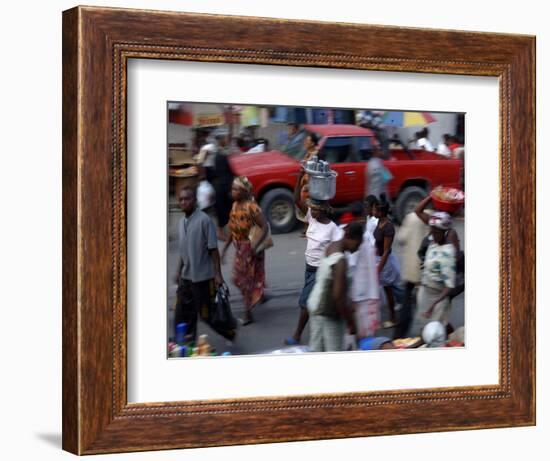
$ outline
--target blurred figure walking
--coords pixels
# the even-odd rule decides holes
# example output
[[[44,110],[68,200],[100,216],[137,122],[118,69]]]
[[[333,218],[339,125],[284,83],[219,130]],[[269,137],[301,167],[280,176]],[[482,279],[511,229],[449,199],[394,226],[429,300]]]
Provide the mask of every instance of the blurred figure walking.
[[[377,268],[380,284],[383,288],[387,301],[387,305],[390,315],[390,320],[383,323],[383,328],[391,328],[396,325],[395,302],[393,291],[394,287],[398,287],[400,283],[400,274],[399,263],[396,257],[392,251],[392,246],[395,234],[395,228],[389,217],[390,206],[384,194],[382,194],[378,203],[374,205],[375,214],[378,219],[378,222],[373,234],[374,235],[377,258]]]
[[[327,201],[316,201],[311,199],[304,201],[300,191],[301,175],[297,182],[294,193],[295,202],[296,206],[305,217],[307,225],[307,230],[306,234],[307,242],[305,253],[305,266],[304,285],[299,300],[300,313],[297,326],[293,335],[283,341],[288,345],[295,345],[300,343],[301,337],[309,318],[307,307],[307,301],[315,283],[316,273],[327,248],[330,243],[339,239],[339,231],[337,226],[328,216],[329,206]],[[300,175],[304,174],[303,168]]]
[[[380,287],[378,278],[375,247],[371,235],[366,227],[363,234],[363,240],[357,252],[350,254],[348,261],[351,270],[352,276],[350,296],[353,304],[357,329],[356,336],[358,340],[364,338],[373,336],[380,327],[381,316],[380,309],[381,305],[380,300]]]
[[[313,352],[340,351],[344,349],[344,334],[347,326],[349,334],[355,335],[357,331],[348,291],[350,285],[347,274],[348,266],[346,261],[345,252],[353,253],[357,251],[362,242],[363,226],[357,222],[353,222],[346,226],[343,239],[332,243],[328,246],[325,256],[321,260],[316,276],[315,284],[307,302],[308,309],[310,316],[310,347]]]
[[[196,342],[197,320],[199,314],[203,320],[208,320],[210,312],[214,302],[217,287],[224,283],[220,266],[220,260],[214,222],[206,214],[197,208],[197,203],[194,189],[185,186],[179,193],[179,204],[184,214],[179,224],[179,254],[178,263],[174,278],[174,282],[178,284],[175,314],[175,325],[183,323],[187,324],[186,336],[189,341]]]
[[[229,246],[233,242],[235,249],[235,254],[233,268],[233,282],[242,292],[245,308],[245,313],[241,324],[247,325],[253,322],[252,313],[253,308],[264,299],[265,277],[265,251],[258,251],[260,245],[268,235],[268,225],[259,206],[254,200],[252,194],[252,185],[246,177],[237,177],[233,182],[231,193],[234,200],[230,214],[229,225],[230,234],[224,246],[222,253],[222,260],[224,260]],[[262,233],[255,245],[250,239],[250,234],[253,226],[258,226]]]
[[[215,191],[215,202],[214,207],[217,220],[217,235],[219,240],[225,241],[226,237],[224,229],[228,223],[232,204],[231,197],[231,186],[235,176],[233,171],[229,162],[228,141],[229,132],[222,128],[214,132],[214,142],[208,146],[211,152],[207,158],[207,162],[204,166],[206,171],[206,178],[212,185]]]
[[[373,245],[375,245],[374,232],[378,224],[378,219],[375,214],[375,205],[379,204],[377,197],[373,195],[368,195],[365,199],[364,205],[366,214],[365,225],[365,229],[369,242]]]
[[[280,149],[285,153],[297,159],[298,160],[302,160],[304,153],[304,139],[306,135],[305,131],[296,123],[288,123],[288,139],[285,145]]]
[[[394,338],[402,338],[406,337],[412,320],[413,294],[415,288],[421,280],[421,261],[418,255],[418,250],[421,245],[423,240],[429,232],[429,227],[413,212],[406,215],[396,235],[396,243],[401,246],[401,278],[404,284],[404,293],[402,307],[398,314],[398,323],[394,332]]]
[[[453,243],[449,243],[446,236],[452,226],[451,216],[445,212],[434,212],[430,218],[429,223],[432,240],[427,249],[424,261],[420,287],[417,294],[417,306],[416,323],[421,328],[430,321],[438,321],[447,326],[451,302],[449,296],[451,290],[455,287],[456,265],[456,249]]]

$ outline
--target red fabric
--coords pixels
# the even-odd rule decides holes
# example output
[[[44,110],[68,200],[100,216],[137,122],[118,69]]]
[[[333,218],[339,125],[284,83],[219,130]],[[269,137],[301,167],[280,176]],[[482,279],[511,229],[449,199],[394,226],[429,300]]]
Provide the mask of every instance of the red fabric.
[[[169,110],[169,122],[171,123],[180,124],[186,126],[193,126],[193,117],[192,113],[182,110]]]
[[[264,294],[265,282],[265,254],[263,251],[258,254],[254,254],[252,250],[250,241],[234,241],[236,251],[234,260],[233,273],[233,283],[239,288],[242,293],[246,307],[252,307],[260,301]]]
[[[353,221],[354,221],[355,217],[354,216],[351,212],[345,212],[340,218],[340,224],[347,224]]]

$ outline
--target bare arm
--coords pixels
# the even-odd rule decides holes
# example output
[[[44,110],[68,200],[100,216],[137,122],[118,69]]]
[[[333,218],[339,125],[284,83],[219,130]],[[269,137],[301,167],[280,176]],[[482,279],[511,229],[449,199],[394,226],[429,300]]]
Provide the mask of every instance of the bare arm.
[[[356,327],[353,313],[348,304],[347,291],[347,277],[346,279],[347,265],[345,259],[343,258],[334,266],[333,281],[332,294],[335,301],[337,311],[346,322],[348,326],[349,331],[352,335],[356,333]]]
[[[417,206],[415,210],[416,215],[428,226],[429,222],[430,217],[424,210],[428,204],[431,200],[431,198],[429,194],[428,196],[423,199]]]
[[[431,316],[436,305],[444,299],[449,295],[450,289],[449,287],[445,286],[441,293],[432,304],[428,309],[426,312],[424,312],[423,316],[428,318],[431,317]]]
[[[294,200],[297,207],[305,214],[307,213],[307,206],[302,202],[301,195],[302,185],[301,187],[302,179],[305,174],[303,167],[301,167],[300,172],[297,179],[296,185],[294,191]]]
[[[173,277],[173,282],[178,285],[181,274],[181,272],[183,268],[183,261],[180,255],[178,258],[178,261],[176,271]]]
[[[224,282],[223,276],[222,276],[220,260],[220,256],[219,252],[217,248],[209,250],[210,257],[212,258],[214,266],[215,277],[215,281],[217,286],[222,285]]]
[[[447,297],[450,291],[450,288],[446,286],[445,286],[440,295],[436,299],[433,303],[433,307],[434,306],[441,301]]]
[[[258,244],[264,240],[267,236],[268,232],[268,225],[266,220],[262,213],[260,211],[255,218],[255,224],[261,228],[262,232],[261,236],[258,240]],[[256,252],[257,246],[251,249],[254,250],[252,251]]]

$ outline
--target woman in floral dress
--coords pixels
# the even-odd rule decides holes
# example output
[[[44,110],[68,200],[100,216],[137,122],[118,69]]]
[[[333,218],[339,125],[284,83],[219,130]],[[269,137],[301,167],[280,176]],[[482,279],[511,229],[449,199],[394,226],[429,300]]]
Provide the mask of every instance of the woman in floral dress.
[[[265,251],[257,251],[260,244],[266,237],[268,233],[268,226],[260,208],[252,196],[252,185],[246,177],[237,177],[233,182],[231,192],[233,203],[229,219],[230,236],[223,249],[222,254],[223,259],[230,244],[234,243],[235,251],[233,270],[233,283],[239,288],[242,293],[245,306],[245,314],[242,320],[243,326],[252,323],[252,309],[263,300],[265,284]],[[250,237],[251,228],[256,225],[261,229],[261,235],[255,242],[251,242]]]

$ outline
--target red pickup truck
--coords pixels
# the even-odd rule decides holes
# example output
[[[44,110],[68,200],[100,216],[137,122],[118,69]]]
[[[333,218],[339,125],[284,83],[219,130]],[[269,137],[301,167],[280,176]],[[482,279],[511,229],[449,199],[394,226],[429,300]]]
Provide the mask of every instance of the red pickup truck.
[[[230,162],[235,172],[239,175],[247,176],[252,183],[255,196],[270,223],[273,233],[287,233],[295,227],[296,219],[294,211],[293,192],[300,169],[300,161],[280,151],[275,150],[270,152],[232,155]],[[305,125],[305,131],[316,133],[320,137],[319,146],[320,155],[331,164],[331,168],[338,173],[336,188],[336,195],[331,202],[334,206],[345,206],[355,201],[363,200],[367,186],[366,161],[377,142],[372,130],[352,125]],[[390,158],[383,162],[394,177],[388,184],[389,197],[393,202],[393,215],[400,221],[434,186],[441,185],[462,188],[463,160],[451,160],[437,154],[420,150],[411,150],[408,154],[400,149],[390,150]]]

